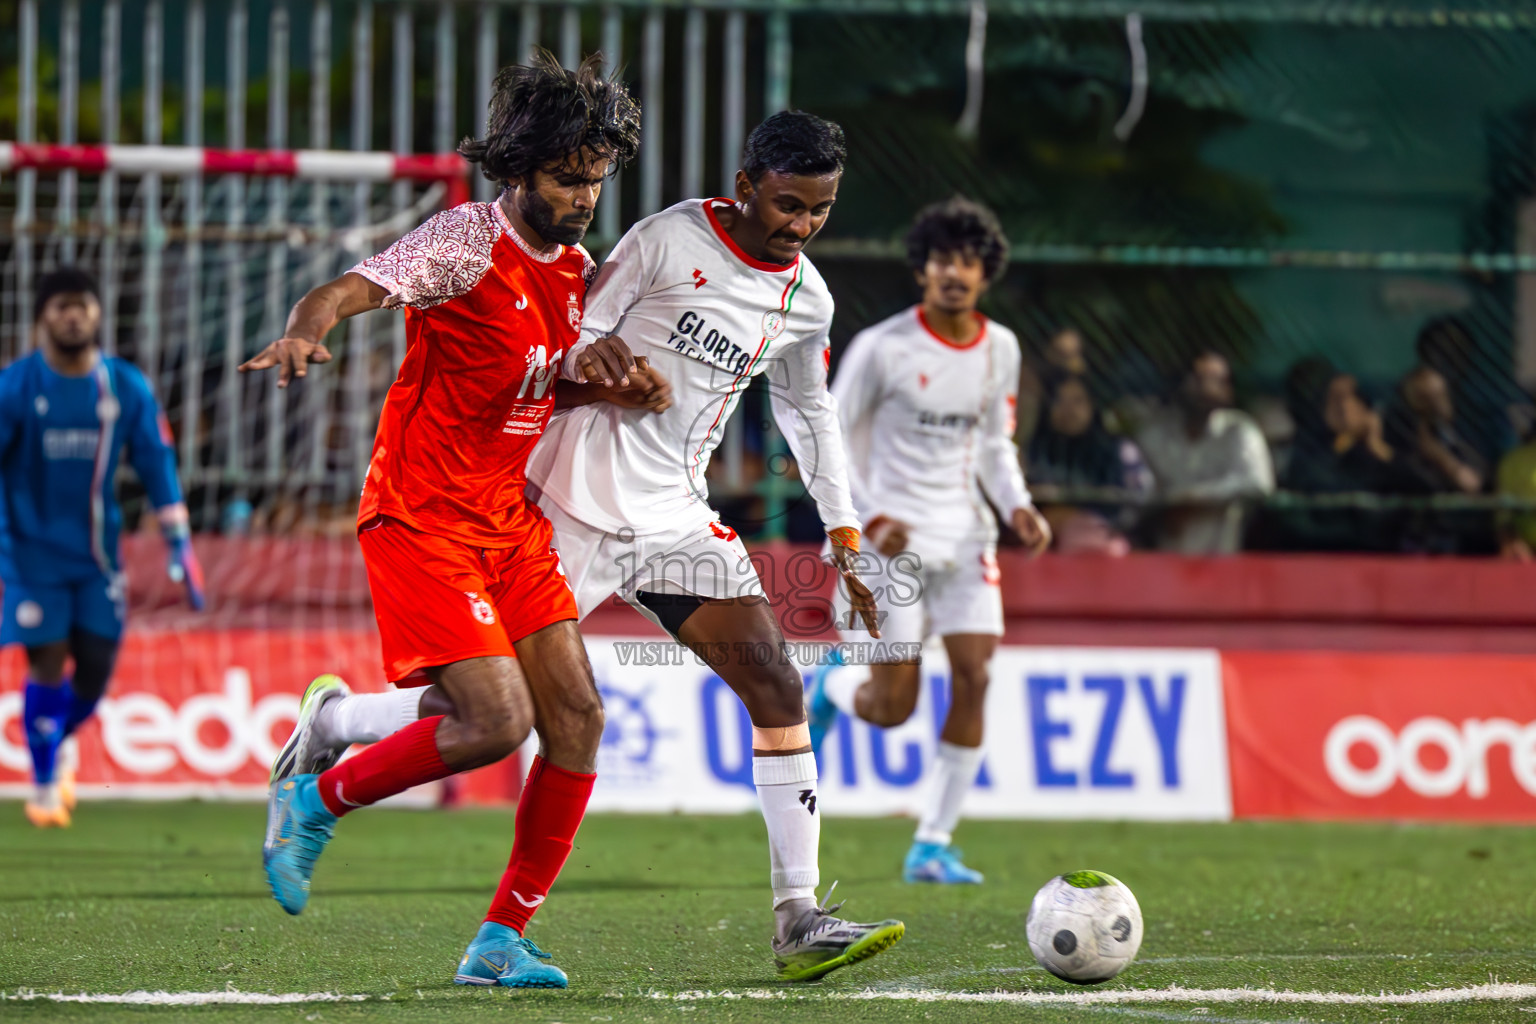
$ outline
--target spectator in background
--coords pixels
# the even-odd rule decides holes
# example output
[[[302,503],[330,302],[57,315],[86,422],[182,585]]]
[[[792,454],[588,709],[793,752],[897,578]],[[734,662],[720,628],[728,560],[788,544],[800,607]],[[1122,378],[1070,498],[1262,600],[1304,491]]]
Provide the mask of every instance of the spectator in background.
[[[1386,442],[1404,456],[1405,465],[1414,475],[1422,492],[1475,495],[1485,491],[1490,473],[1488,463],[1456,428],[1456,409],[1445,377],[1435,369],[1421,365],[1409,373],[1399,385],[1396,403],[1387,416]],[[1481,554],[1495,551],[1492,522],[1485,509],[1419,508],[1409,521],[1401,539],[1402,550],[1433,554]]]
[[[1326,358],[1316,357],[1295,363],[1286,378],[1286,408],[1296,427],[1290,458],[1281,480],[1286,490],[1307,494],[1334,494],[1358,492],[1377,494],[1422,493],[1426,489],[1400,453],[1386,442],[1382,417],[1360,393],[1354,376],[1341,372]],[[1321,506],[1301,501],[1266,510],[1262,542],[1264,547],[1300,551],[1398,551],[1407,519],[1402,509],[1373,507],[1366,501],[1357,506]]]
[[[1417,336],[1415,350],[1419,363],[1440,373],[1448,386],[1456,412],[1454,424],[1457,433],[1490,465],[1520,442],[1524,430],[1515,426],[1530,418],[1531,400],[1514,381],[1508,365],[1480,350],[1477,340],[1463,320],[1454,316],[1440,316],[1427,321]]]
[[[1500,495],[1536,503],[1536,432],[1528,431],[1523,444],[1511,451],[1500,461],[1497,471],[1497,490]],[[1536,551],[1536,510],[1501,510],[1497,517],[1497,529],[1501,556],[1513,561],[1532,562]]]
[[[1062,492],[1076,488],[1104,488],[1128,492],[1127,497],[1137,500],[1151,489],[1151,476],[1136,445],[1128,439],[1113,437],[1104,426],[1082,375],[1062,377],[1047,391],[1027,455],[1027,472],[1032,493],[1052,528],[1056,549],[1066,553],[1097,553],[1123,557],[1131,548],[1125,533],[1135,521],[1138,510],[1134,505],[1108,503],[1055,504]]]
[[[1455,427],[1456,413],[1449,385],[1443,374],[1427,365],[1419,365],[1405,377],[1399,387],[1399,400],[1388,421],[1386,440],[1393,448],[1400,448],[1405,454],[1408,465],[1430,491],[1474,494],[1483,492],[1487,478],[1487,464],[1474,446],[1465,439]]]
[[[1233,407],[1233,389],[1229,364],[1223,355],[1207,349],[1195,355],[1188,363],[1174,403],[1151,415],[1137,439],[1155,478],[1158,494],[1165,503],[1157,538],[1159,549],[1186,554],[1227,554],[1240,549],[1246,503],[1272,493],[1275,485],[1272,459],[1260,429],[1249,415]]]
[[[1059,379],[1069,376],[1084,377],[1088,371],[1084,339],[1078,329],[1066,327],[1054,332],[1042,351],[1031,349],[1021,363],[1017,404],[1015,440],[1021,451],[1027,451],[1033,431],[1039,422],[1046,394]]]
[[[1401,454],[1387,442],[1383,418],[1360,393],[1355,377],[1338,371],[1328,361],[1320,359],[1304,361],[1293,367],[1287,379],[1287,408],[1297,426],[1291,462],[1282,479],[1285,488],[1306,493],[1337,493],[1355,491],[1378,493],[1413,493],[1425,490]]]

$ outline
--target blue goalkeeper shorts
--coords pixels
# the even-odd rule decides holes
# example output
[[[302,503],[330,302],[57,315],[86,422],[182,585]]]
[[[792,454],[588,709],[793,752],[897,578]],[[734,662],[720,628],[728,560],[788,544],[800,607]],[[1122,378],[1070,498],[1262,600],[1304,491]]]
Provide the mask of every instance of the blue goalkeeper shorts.
[[[40,646],[66,639],[77,629],[115,641],[120,639],[124,626],[126,610],[126,586],[123,576],[96,575],[79,581],[57,584],[37,585],[8,580],[4,585],[3,621],[0,625],[0,645],[22,644],[28,647]]]

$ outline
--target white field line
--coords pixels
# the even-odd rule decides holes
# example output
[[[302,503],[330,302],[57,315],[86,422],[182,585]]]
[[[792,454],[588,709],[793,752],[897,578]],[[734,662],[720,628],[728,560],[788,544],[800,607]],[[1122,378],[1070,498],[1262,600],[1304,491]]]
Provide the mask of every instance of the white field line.
[[[280,1005],[314,1003],[363,1002],[376,997],[367,995],[347,995],[335,993],[252,993],[233,990],[204,992],[135,991],[117,994],[81,994],[47,993],[23,989],[13,993],[0,992],[0,999],[8,1001],[44,1001],[59,1003],[177,1006],[226,1004],[247,1005]]]
[[[678,1001],[726,1000],[737,999],[828,1001],[900,1001],[926,1003],[971,1003],[1046,1006],[1081,1006],[1172,1003],[1193,1004],[1223,1004],[1415,1005],[1489,1001],[1536,1000],[1536,984],[1492,983],[1461,988],[1424,990],[1401,993],[1354,993],[1238,988],[1212,989],[1189,989],[1176,986],[1160,989],[1119,989],[1060,992],[959,992],[940,990],[913,990],[793,993],[783,990],[744,990],[740,993],[704,991],[648,993],[651,999]]]
[[[1393,993],[1357,993],[1240,988],[1192,989],[1175,986],[1159,989],[1118,989],[1059,992],[960,992],[937,990],[792,991],[785,989],[745,989],[738,992],[698,990],[644,993],[641,998],[663,1001],[687,1002],[743,1000],[801,1002],[894,1001],[926,1003],[969,1003],[1044,1006],[1081,1006],[1141,1004],[1277,1004],[1405,1006],[1490,1001],[1536,1001],[1536,984],[1493,983],[1474,986]],[[14,993],[0,993],[0,1000],[69,1003],[181,1006],[217,1004],[262,1005],[368,1001],[376,996],[329,993],[251,993],[232,990],[205,992],[156,992],[138,991],[119,994],[69,994],[21,990]],[[604,993],[608,997],[624,997],[619,993]]]

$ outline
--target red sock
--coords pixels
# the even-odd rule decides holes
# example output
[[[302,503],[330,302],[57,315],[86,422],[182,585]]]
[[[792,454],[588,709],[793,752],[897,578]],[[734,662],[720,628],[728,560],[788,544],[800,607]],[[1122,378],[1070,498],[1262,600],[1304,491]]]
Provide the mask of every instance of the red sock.
[[[435,733],[443,715],[417,721],[321,774],[318,781],[320,795],[327,808],[339,817],[358,807],[369,805],[415,786],[443,778],[454,773],[443,761],[436,744]]]
[[[506,925],[522,933],[537,907],[541,904],[569,856],[597,776],[568,772],[536,756],[516,812],[514,842],[509,862],[485,920]]]

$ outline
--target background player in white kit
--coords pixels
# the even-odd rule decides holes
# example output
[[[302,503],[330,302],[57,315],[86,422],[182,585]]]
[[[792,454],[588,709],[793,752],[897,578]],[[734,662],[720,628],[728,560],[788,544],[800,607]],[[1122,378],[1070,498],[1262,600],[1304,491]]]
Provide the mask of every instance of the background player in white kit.
[[[907,236],[907,257],[922,293],[922,302],[857,334],[842,357],[833,386],[848,446],[850,484],[871,550],[861,555],[863,579],[872,587],[884,613],[880,645],[869,645],[840,587],[837,622],[847,651],[870,647],[874,664],[849,664],[838,652],[818,669],[810,697],[810,728],[817,749],[841,710],[884,728],[903,724],[915,710],[920,684],[920,657],[895,661],[933,634],[943,638],[954,686],[927,800],[903,873],[908,882],[980,883],[983,875],[965,866],[950,839],[981,762],[989,662],[1004,628],[995,551],[998,529],[985,495],[1036,554],[1049,544],[1049,527],[1031,503],[1012,438],[1021,355],[1015,334],[977,312],[978,301],[1006,264],[1007,242],[994,215],[979,204],[957,197],[922,210]]]

